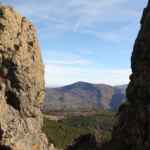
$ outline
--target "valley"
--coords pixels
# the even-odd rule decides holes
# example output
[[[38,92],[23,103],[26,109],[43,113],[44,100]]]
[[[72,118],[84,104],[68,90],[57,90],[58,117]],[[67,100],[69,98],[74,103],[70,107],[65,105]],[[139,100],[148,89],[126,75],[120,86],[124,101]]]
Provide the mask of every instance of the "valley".
[[[88,116],[64,116],[64,118],[59,119],[55,120],[54,118],[49,118],[45,116],[44,117],[44,123],[43,130],[46,134],[48,138],[49,142],[49,143],[53,143],[55,147],[60,148],[66,149],[69,145],[73,144],[74,140],[86,135],[91,135],[95,137],[97,143],[101,144],[102,143],[105,141],[106,142],[111,140],[111,134],[115,120],[114,117],[116,113],[111,111],[100,111],[95,114]]]

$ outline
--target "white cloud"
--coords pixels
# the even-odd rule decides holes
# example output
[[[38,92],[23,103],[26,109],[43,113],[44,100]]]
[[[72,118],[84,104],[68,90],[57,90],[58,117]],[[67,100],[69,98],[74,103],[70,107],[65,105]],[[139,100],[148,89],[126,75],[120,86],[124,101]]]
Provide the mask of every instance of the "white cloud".
[[[129,82],[129,76],[131,73],[130,69],[107,69],[109,70],[101,69],[103,70],[94,68],[89,70],[89,68],[87,67],[70,67],[63,65],[45,64],[45,76],[46,86],[59,86],[69,84],[78,81],[84,81],[94,83],[103,83],[112,85],[116,85],[125,84]]]

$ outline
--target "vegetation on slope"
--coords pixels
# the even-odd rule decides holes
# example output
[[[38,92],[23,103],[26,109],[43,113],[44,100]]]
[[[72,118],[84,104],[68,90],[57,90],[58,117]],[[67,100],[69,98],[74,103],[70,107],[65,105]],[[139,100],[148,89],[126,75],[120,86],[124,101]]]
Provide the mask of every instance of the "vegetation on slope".
[[[57,121],[53,121],[46,118],[44,120],[44,124],[43,129],[47,136],[50,143],[54,143],[54,144],[56,147],[65,149],[68,145],[72,144],[73,141],[82,135],[90,134],[95,135],[98,142],[109,141],[111,138],[111,133],[114,121],[114,117],[115,113],[111,112],[104,112],[104,111],[92,116],[77,116],[72,117],[70,116],[66,118],[63,120]]]

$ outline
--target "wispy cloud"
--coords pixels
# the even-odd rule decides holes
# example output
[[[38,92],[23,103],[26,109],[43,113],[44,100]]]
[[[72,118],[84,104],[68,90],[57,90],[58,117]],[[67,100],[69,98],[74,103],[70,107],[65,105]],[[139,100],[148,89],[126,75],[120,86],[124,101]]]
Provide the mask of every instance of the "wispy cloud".
[[[89,53],[91,52],[89,50],[85,50],[85,52],[82,48],[82,50],[76,50],[76,53],[71,51],[71,50],[66,51],[68,52],[64,51],[52,50],[47,50],[45,54],[43,54],[44,59],[44,63],[46,64],[61,65],[82,65],[80,66],[91,65],[93,63],[92,60],[91,60],[87,58],[86,59],[86,54],[84,57],[84,55],[86,52]]]
[[[80,59],[78,60],[48,60],[45,62],[46,64],[57,65],[88,65],[93,63],[88,60]]]
[[[137,30],[132,30],[134,31],[130,30],[133,28],[137,28],[138,31],[138,29],[139,25],[138,27],[135,23],[131,23],[131,24],[124,25],[117,29],[116,29],[109,31],[101,31],[87,30],[83,30],[81,31],[82,33],[91,35],[96,37],[100,40],[103,40],[109,42],[115,43],[117,44],[121,42],[129,42],[127,43],[131,42],[133,43],[133,42],[135,38],[135,35],[138,34],[134,32]]]
[[[31,20],[36,26],[38,28],[39,36],[43,46],[43,52],[45,67],[45,73],[46,85],[49,86],[72,83],[78,80],[80,80],[97,83],[106,83],[114,85],[119,84],[127,83],[130,70],[125,68],[126,69],[114,69],[118,67],[113,66],[115,64],[113,58],[121,56],[120,60],[126,56],[119,55],[121,48],[125,51],[131,49],[131,43],[136,36],[138,28],[138,21],[142,12],[143,6],[142,4],[146,3],[147,0],[140,1],[134,0],[64,0],[0,0],[4,3],[10,5],[14,7],[25,16]],[[112,63],[113,65],[103,65],[106,66],[111,66],[111,67],[104,69],[100,69],[98,63],[105,63],[110,64]],[[74,54],[74,49],[77,47],[81,50],[78,54]],[[130,66],[128,65],[124,65],[125,63],[121,61],[122,66]],[[105,47],[104,42],[111,46]],[[104,61],[103,57],[107,57],[110,58]],[[114,56],[109,57],[108,57],[109,53]],[[114,44],[118,46],[113,49]],[[76,39],[78,43],[76,47]],[[58,46],[62,43],[62,47]],[[50,51],[56,48],[56,50]],[[68,38],[66,35],[69,34]],[[63,49],[61,53],[61,48]],[[72,37],[75,35],[76,37]],[[68,42],[72,41],[72,43]]]
[[[105,23],[109,25],[112,22],[120,23],[121,22],[132,22],[133,18],[137,17],[141,14],[141,10],[137,9],[139,8],[134,9],[126,5],[129,3],[129,0],[75,0],[37,0],[25,0],[27,1],[21,0],[2,0],[2,2],[7,3],[14,6],[15,7],[26,16],[33,20],[36,24],[40,23],[40,29],[42,32],[45,31],[49,31],[50,33],[54,32],[61,33],[61,32],[76,31],[81,30],[87,28],[94,29],[92,28],[98,25],[100,26],[101,23]]]

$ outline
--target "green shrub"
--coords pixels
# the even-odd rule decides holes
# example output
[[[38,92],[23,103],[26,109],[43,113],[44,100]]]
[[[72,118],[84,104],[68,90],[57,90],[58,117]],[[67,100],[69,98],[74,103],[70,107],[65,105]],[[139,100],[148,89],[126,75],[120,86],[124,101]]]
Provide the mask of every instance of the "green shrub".
[[[111,132],[113,125],[114,120],[113,122],[114,113],[110,112],[105,112],[103,111],[93,116],[89,116],[67,117],[66,119],[59,121],[52,121],[45,118],[44,119],[44,123],[43,130],[46,134],[50,143],[53,143],[56,147],[65,149],[67,146],[71,144],[74,140],[75,139],[81,136],[81,135],[90,134],[96,135],[101,134],[101,140],[108,141],[111,139]],[[103,132],[101,132],[102,129]],[[99,131],[100,128],[100,132]]]

